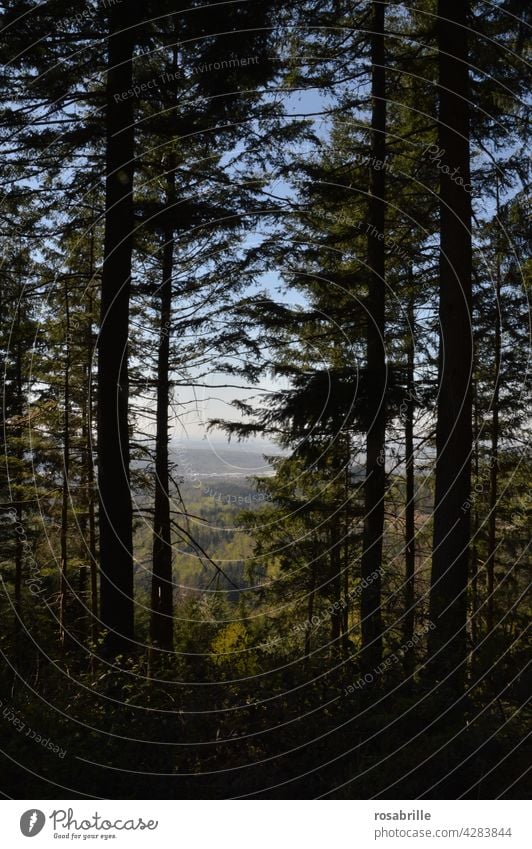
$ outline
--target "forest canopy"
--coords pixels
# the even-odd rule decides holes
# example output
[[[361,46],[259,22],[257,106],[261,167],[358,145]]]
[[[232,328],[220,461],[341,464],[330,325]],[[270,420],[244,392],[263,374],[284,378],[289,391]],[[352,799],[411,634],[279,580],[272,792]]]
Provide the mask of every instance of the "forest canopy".
[[[5,0],[1,8],[0,136],[2,145],[0,327],[3,367],[0,493],[0,746],[4,795],[10,798],[226,799],[518,798],[524,793],[529,696],[530,405],[529,44],[528,5],[520,0],[419,0],[415,3],[331,0],[180,2],[173,0]]]

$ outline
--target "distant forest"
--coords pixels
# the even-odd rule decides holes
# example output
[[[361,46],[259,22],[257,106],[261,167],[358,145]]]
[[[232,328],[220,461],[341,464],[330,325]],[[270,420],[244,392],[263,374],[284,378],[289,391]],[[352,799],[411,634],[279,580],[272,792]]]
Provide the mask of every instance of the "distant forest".
[[[0,755],[4,798],[225,799],[522,798],[527,780],[531,693],[529,563],[532,461],[529,383],[531,261],[528,174],[530,78],[529,4],[518,0],[417,0],[416,4],[365,0],[222,0],[216,3],[137,0],[3,0],[0,11],[1,206],[0,329],[3,375],[0,492]]]

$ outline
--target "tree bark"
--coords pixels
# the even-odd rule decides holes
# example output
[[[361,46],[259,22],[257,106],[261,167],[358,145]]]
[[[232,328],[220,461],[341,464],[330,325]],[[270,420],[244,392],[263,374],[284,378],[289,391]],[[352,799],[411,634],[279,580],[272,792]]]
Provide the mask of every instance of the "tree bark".
[[[385,321],[385,245],[384,240],[385,208],[386,104],[385,46],[384,41],[385,3],[373,1],[372,46],[371,50],[372,68],[371,83],[372,105],[372,128],[368,244],[368,261],[370,276],[367,304],[367,385],[369,422],[366,439],[365,513],[361,567],[361,577],[367,581],[361,595],[362,666],[369,671],[381,662],[382,654],[381,578],[384,521],[386,410],[385,406],[386,370],[384,341]]]
[[[163,280],[161,285],[160,328],[157,371],[156,467],[153,544],[153,555],[151,599],[151,640],[154,645],[171,651],[173,644],[173,602],[172,555],[169,486],[168,417],[170,384],[169,379],[169,365],[174,239],[173,230],[167,230],[164,237],[163,260]],[[167,179],[167,205],[170,210],[175,205],[175,179],[173,158],[171,157]]]
[[[488,635],[492,633],[494,626],[495,555],[497,544],[497,510],[498,488],[499,436],[499,409],[502,330],[500,312],[501,286],[501,261],[499,245],[499,227],[500,205],[498,179],[496,176],[496,223],[497,228],[496,245],[496,294],[495,317],[494,362],[494,386],[491,407],[492,415],[490,465],[490,486],[488,536],[488,544],[486,564],[487,584],[487,597],[486,626]]]
[[[160,290],[160,328],[157,371],[156,467],[151,600],[150,634],[152,645],[171,651],[173,647],[173,591],[171,526],[169,484],[169,458],[168,443],[170,388],[170,344],[172,309],[172,279],[174,263],[174,228],[169,224],[164,231],[162,282]],[[176,202],[175,172],[176,164],[175,153],[171,151],[168,157],[166,183],[166,212],[173,216]],[[176,41],[173,50],[172,70],[175,76],[178,72],[177,25],[174,21]],[[177,92],[173,91],[174,117],[177,109]]]
[[[92,296],[89,296],[87,334],[87,425],[86,458],[87,499],[88,521],[88,546],[90,581],[91,619],[91,635],[94,643],[97,638],[99,630],[98,607],[98,567],[95,500],[95,484],[93,438],[93,397],[92,364],[93,353]]]
[[[332,609],[331,618],[331,649],[330,653],[333,658],[339,655],[342,649],[341,641],[343,616],[341,607],[342,595],[342,549],[340,541],[341,533],[341,524],[335,519],[331,527],[331,531],[329,540],[330,554],[330,564],[332,575],[331,588],[332,592],[331,599],[332,597],[331,605]]]
[[[62,481],[62,498],[60,544],[60,592],[59,615],[60,640],[62,648],[65,648],[67,637],[66,622],[68,598],[68,518],[70,459],[70,360],[71,342],[70,309],[68,287],[65,280],[64,290],[66,333],[64,386],[63,390],[64,394],[63,401],[64,406],[63,415],[63,458]]]
[[[471,549],[470,553],[471,589],[471,639],[472,643],[471,658],[471,666],[474,663],[478,641],[479,606],[478,583],[478,547],[479,519],[478,502],[475,498],[471,524]],[[479,447],[478,443],[480,431],[479,420],[479,402],[476,384],[473,380],[472,389],[473,411],[473,439],[472,472],[475,485],[480,480],[479,465]]]
[[[98,476],[100,503],[99,511],[101,620],[107,630],[106,649],[111,655],[127,650],[134,635],[132,512],[129,473],[128,384],[128,336],[134,217],[133,200],[134,153],[134,121],[133,98],[123,96],[132,85],[132,62],[134,46],[134,25],[138,18],[138,1],[130,0],[111,9],[107,82],[106,197],[104,253],[102,281],[101,320],[98,344]]]
[[[455,3],[439,0],[437,29],[438,37],[439,89],[438,136],[440,151],[448,168],[440,168],[440,334],[439,389],[437,412],[434,526],[430,602],[430,618],[434,626],[429,635],[429,667],[437,679],[447,678],[447,684],[460,692],[464,682],[466,655],[467,585],[470,535],[470,507],[472,436],[472,408],[471,385],[473,347],[472,343],[471,298],[472,287],[471,198],[466,187],[470,182],[468,43],[467,34],[469,2]]]
[[[307,626],[305,631],[304,652],[304,658],[306,663],[308,663],[311,649],[311,643],[312,627],[311,625],[314,612],[316,577],[316,569],[314,561],[311,566],[311,584],[308,596],[307,609]]]
[[[15,369],[16,391],[15,412],[18,422],[14,430],[15,444],[15,452],[18,464],[18,473],[22,480],[22,472],[24,457],[22,420],[24,408],[21,330],[21,308],[20,299],[17,306],[15,330],[16,336],[16,360]],[[22,616],[22,589],[24,556],[23,555],[23,536],[15,532],[15,572],[14,595],[15,629],[15,636],[19,635],[23,621]],[[15,486],[16,500],[16,527],[23,528],[23,510],[21,502],[23,498],[22,486]]]
[[[405,611],[403,625],[403,640],[406,645],[414,637],[415,621],[415,489],[414,442],[414,401],[415,393],[414,370],[414,296],[412,291],[409,297],[407,314],[409,339],[407,355],[407,396],[405,404],[405,453],[406,493],[405,516],[405,574],[404,601]],[[413,672],[415,659],[413,651],[406,651],[404,660],[405,673],[409,675]]]

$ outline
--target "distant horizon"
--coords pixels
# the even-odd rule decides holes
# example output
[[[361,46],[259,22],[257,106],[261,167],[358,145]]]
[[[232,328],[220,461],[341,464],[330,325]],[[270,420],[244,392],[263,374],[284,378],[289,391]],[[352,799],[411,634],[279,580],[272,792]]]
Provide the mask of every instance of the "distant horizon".
[[[200,438],[196,436],[187,437],[172,435],[170,439],[171,444],[181,443],[199,449],[204,448],[207,450],[210,446],[215,447],[222,447],[226,449],[246,452],[246,448],[251,453],[265,449],[269,451],[274,450],[279,454],[283,453],[281,448],[275,443],[257,438],[242,440],[243,441],[224,439],[209,439],[208,437]]]

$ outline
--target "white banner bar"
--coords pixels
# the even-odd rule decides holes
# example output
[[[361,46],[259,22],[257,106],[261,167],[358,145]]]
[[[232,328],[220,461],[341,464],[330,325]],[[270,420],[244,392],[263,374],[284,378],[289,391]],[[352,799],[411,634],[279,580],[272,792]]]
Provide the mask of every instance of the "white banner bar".
[[[448,847],[492,847],[496,849],[532,849],[530,818],[525,815],[529,804],[521,801],[331,801],[221,801],[145,800],[87,801],[11,800],[0,803],[1,845],[7,849],[22,846],[44,847],[76,844],[87,846],[143,847],[201,849],[326,849],[337,846],[347,849],[365,849],[369,847],[398,847],[444,849]]]

